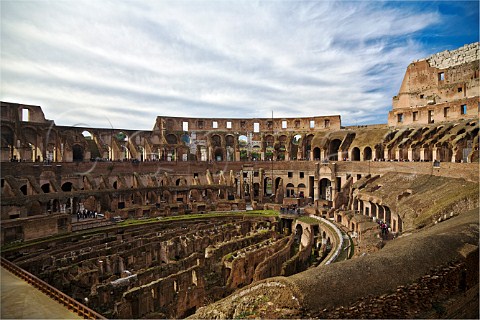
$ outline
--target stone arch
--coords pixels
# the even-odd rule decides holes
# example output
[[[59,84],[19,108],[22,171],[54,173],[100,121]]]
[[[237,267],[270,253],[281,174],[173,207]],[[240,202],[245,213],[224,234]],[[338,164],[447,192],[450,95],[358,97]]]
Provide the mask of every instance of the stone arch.
[[[172,201],[172,195],[168,190],[164,190],[161,195],[161,199],[167,203],[171,203]]]
[[[315,147],[313,150],[313,159],[316,160],[320,160],[321,156],[321,149],[319,147]]]
[[[254,198],[258,198],[260,194],[260,184],[258,182],[254,182],[256,183],[253,183],[253,196]]]
[[[363,149],[363,160],[366,161],[372,160],[372,151],[371,147],[367,146]]]
[[[301,150],[300,146],[301,146],[302,135],[301,134],[297,134],[293,136],[290,142],[290,159],[292,160],[296,160],[297,158],[298,153],[299,149]]]
[[[332,200],[331,189],[331,183],[330,179],[326,178],[322,178],[319,182],[319,195],[320,199],[324,200],[328,200],[330,201]]]
[[[235,146],[235,139],[233,135],[226,135],[225,138],[225,142],[226,146],[233,147]]]
[[[84,159],[84,148],[82,145],[78,144],[74,144],[72,147],[73,157],[73,161],[76,162],[82,162]]]
[[[295,225],[295,242],[298,244],[300,244],[302,238],[303,232],[303,228],[301,224],[300,223],[297,223],[296,227]]]
[[[166,137],[166,140],[168,144],[173,145],[174,145],[178,143],[178,139],[176,135],[172,134],[168,134]]]
[[[260,146],[255,146],[252,148],[251,155],[251,159],[252,161],[256,161],[261,160],[261,150]]]
[[[312,134],[306,136],[304,146],[304,152],[305,158],[306,160],[310,160],[310,156],[312,145],[312,141],[314,137],[314,135]]]
[[[358,147],[354,147],[351,152],[351,157],[350,157],[352,161],[358,161],[362,160],[360,158],[360,149]]]
[[[189,199],[194,201],[201,202],[203,198],[200,192],[196,189],[191,189],[189,192]]]
[[[285,155],[287,148],[287,136],[285,135],[281,135],[279,138],[278,143],[276,147],[277,153],[277,160],[285,160]]]
[[[85,209],[90,210],[97,210],[97,206],[98,202],[95,196],[88,196],[83,202]]]
[[[220,135],[216,134],[215,134],[211,136],[210,141],[211,146],[215,148],[218,147],[222,147],[222,141]]]
[[[297,197],[302,198],[306,197],[305,196],[306,191],[307,193],[306,185],[304,183],[300,183],[299,185],[298,183],[297,190]]]
[[[226,160],[229,161],[235,161],[235,139],[233,135],[227,135],[225,136],[226,152]]]
[[[178,178],[176,181],[176,186],[186,186],[187,184],[187,182],[185,178]]]
[[[49,193],[51,192],[50,188],[51,189],[50,183],[45,183],[41,186],[41,190],[42,189],[44,193]]]
[[[339,152],[342,141],[339,139],[332,139],[334,140],[330,141],[329,148],[329,153],[328,158],[333,161],[338,161],[338,152]]]
[[[225,160],[223,159],[224,151],[223,153],[223,148],[219,147],[216,147],[214,151],[214,157],[215,161],[221,161]]]
[[[73,184],[70,182],[66,182],[64,183],[63,183],[61,187],[62,191],[67,192],[71,192],[73,188]]]
[[[292,183],[288,183],[286,186],[285,191],[286,189],[286,197],[294,197],[295,195],[295,188],[293,184]]]
[[[38,201],[33,201],[26,205],[27,209],[27,216],[32,216],[42,214],[45,212],[44,206]]]
[[[31,127],[27,126],[22,128],[22,132],[25,138],[25,147],[29,146],[28,147],[23,154],[22,157],[29,160],[36,161],[43,161],[43,150],[41,150],[38,143],[37,144],[38,138],[38,134],[37,130]]]
[[[27,185],[25,184],[20,187],[20,191],[25,195],[27,195],[28,189],[27,190]]]

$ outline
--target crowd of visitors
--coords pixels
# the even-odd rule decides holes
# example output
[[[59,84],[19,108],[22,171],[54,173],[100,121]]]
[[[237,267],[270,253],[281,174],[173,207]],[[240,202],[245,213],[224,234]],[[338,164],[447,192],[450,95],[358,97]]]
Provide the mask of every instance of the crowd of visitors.
[[[82,219],[93,218],[97,218],[98,214],[97,211],[93,211],[84,209],[82,210],[78,210],[77,213],[77,221],[81,220]]]

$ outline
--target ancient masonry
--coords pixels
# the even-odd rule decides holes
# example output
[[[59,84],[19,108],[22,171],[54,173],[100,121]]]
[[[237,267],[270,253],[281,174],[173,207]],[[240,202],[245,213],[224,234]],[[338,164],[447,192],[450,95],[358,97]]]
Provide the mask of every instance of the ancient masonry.
[[[59,126],[45,117],[40,106],[1,102],[1,255],[109,318],[238,318],[247,317],[278,318],[449,317],[478,317],[479,91],[479,42],[455,50],[441,52],[409,64],[386,125],[342,126],[340,116],[251,119],[156,117],[152,131]],[[378,220],[387,225],[388,235],[380,233]]]

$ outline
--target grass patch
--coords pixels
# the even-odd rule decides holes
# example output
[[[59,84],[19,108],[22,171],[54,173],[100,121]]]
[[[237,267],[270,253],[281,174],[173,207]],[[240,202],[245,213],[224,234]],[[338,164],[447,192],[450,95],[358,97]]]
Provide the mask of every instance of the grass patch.
[[[297,219],[297,220],[302,222],[305,223],[312,225],[316,225],[321,223],[321,221],[315,218],[314,218],[307,216],[302,216],[298,218]]]

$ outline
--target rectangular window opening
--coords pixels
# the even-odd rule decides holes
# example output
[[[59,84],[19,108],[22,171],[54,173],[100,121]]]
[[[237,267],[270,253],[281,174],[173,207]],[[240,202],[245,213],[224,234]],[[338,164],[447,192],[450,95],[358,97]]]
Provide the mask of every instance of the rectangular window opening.
[[[292,178],[293,176],[293,172],[288,172],[288,178]]]
[[[413,114],[413,121],[418,121],[418,111],[414,111]]]
[[[27,121],[31,120],[29,118],[29,109],[24,108],[23,110],[22,108],[22,117],[21,121],[29,122]]]
[[[213,121],[212,126],[215,130],[216,129],[218,128],[218,122],[217,121]]]
[[[198,121],[198,127],[199,129],[203,129],[204,127],[204,122],[202,121]]]
[[[423,99],[424,98],[424,94],[420,94],[420,99]]]
[[[467,105],[465,104],[463,105],[461,105],[461,109],[460,112],[461,110],[461,115],[465,115],[467,112]]]
[[[299,175],[300,178],[304,178],[304,172],[300,172]]]
[[[287,121],[286,120],[282,120],[282,129],[286,129],[287,127]]]
[[[227,121],[226,126],[227,129],[231,129],[232,127],[232,122],[231,121]]]
[[[449,113],[449,109],[451,109],[449,107],[445,107],[444,110],[444,117],[447,118]]]
[[[310,127],[311,129],[315,128],[315,121],[314,120],[310,120]]]
[[[459,93],[463,91],[463,88],[461,87],[460,86],[457,90]]]
[[[330,120],[329,119],[325,119],[324,122],[324,127],[326,128],[330,127]]]
[[[403,122],[403,113],[399,113],[398,115],[397,113],[397,120],[399,123]]]
[[[260,132],[260,123],[254,123],[254,132],[256,133]]]
[[[428,123],[434,123],[434,119],[433,118],[434,112],[433,110],[429,110],[428,113]]]
[[[445,80],[445,76],[444,72],[439,72],[438,75],[438,79],[439,81],[443,81]]]
[[[188,131],[188,121],[183,121],[182,125],[183,131]]]

